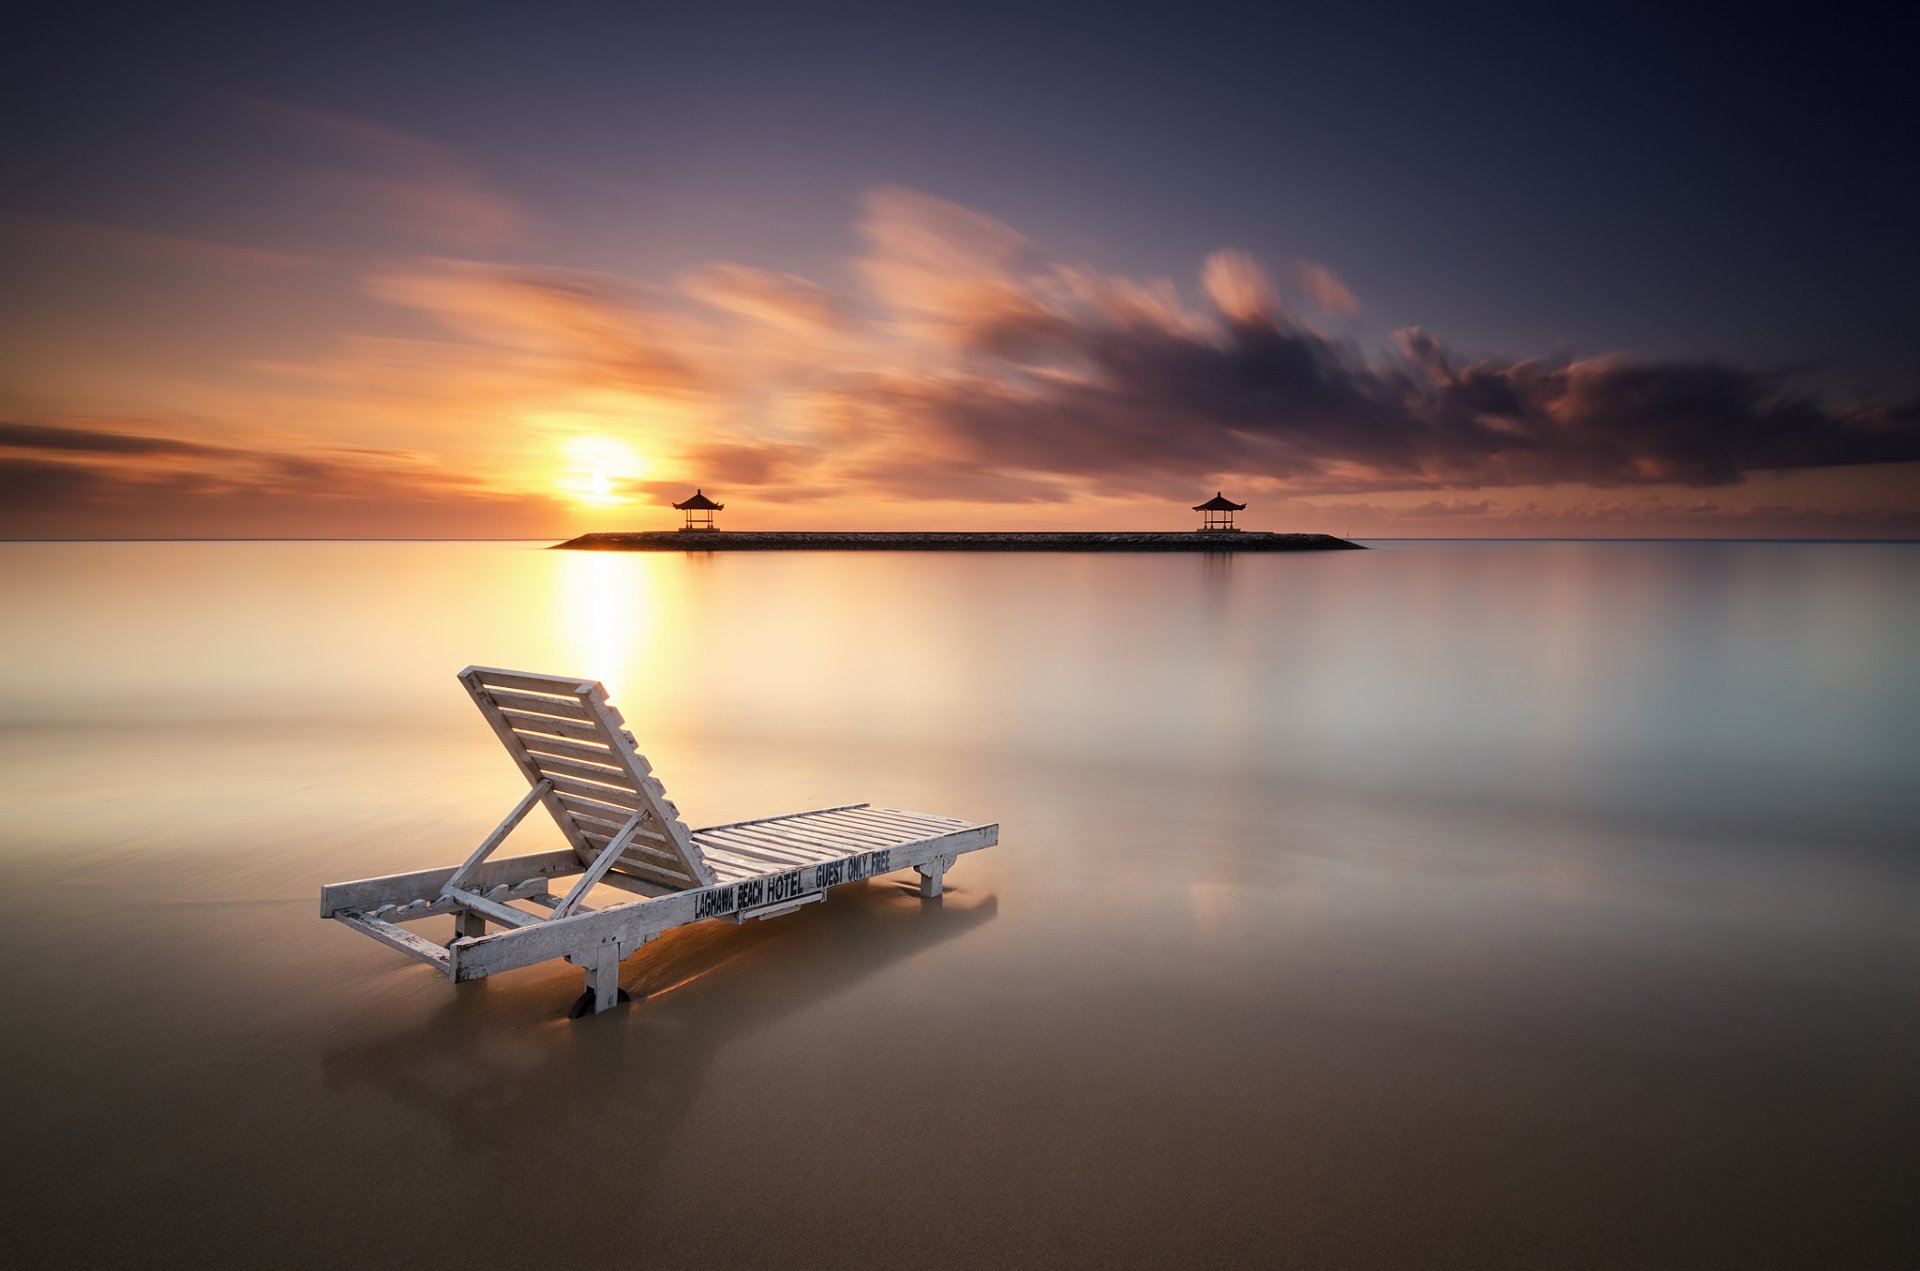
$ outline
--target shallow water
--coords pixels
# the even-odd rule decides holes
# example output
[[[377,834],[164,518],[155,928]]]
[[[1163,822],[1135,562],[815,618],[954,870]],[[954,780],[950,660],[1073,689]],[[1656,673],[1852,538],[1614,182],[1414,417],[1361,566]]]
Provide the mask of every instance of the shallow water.
[[[430,1265],[442,1260],[858,1265],[1753,1266],[1911,1265],[1920,1039],[1920,545],[1390,542],[1368,552],[1269,557],[572,554],[513,543],[0,544],[0,820],[7,1218],[0,1249],[42,1264]],[[569,1024],[580,973],[556,964],[461,987],[316,915],[320,883],[457,861],[519,795],[518,778],[452,676],[470,661],[603,679],[691,824],[864,800],[1002,823],[1002,846],[963,858],[936,904],[889,876],[772,922],[675,931],[624,964],[636,1007]],[[553,830],[529,822],[514,850],[558,846]]]

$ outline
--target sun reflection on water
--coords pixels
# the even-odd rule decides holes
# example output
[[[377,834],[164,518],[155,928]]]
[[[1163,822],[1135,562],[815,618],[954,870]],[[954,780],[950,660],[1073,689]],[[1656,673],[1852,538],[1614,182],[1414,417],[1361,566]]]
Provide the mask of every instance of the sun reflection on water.
[[[600,552],[562,552],[554,576],[554,598],[542,618],[552,626],[554,644],[569,671],[606,682],[616,689],[657,677],[660,663],[659,639],[660,581],[659,561]]]

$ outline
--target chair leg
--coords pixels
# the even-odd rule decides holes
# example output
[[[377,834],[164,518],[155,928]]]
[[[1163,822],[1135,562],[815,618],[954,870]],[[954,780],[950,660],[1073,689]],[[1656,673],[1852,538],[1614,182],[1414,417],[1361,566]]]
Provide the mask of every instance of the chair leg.
[[[943,892],[943,874],[954,865],[954,857],[947,856],[937,858],[924,864],[915,867],[920,876],[919,894],[922,899],[939,898]]]
[[[586,988],[569,1013],[572,1019],[588,1014],[598,1014],[632,999],[618,984],[620,961],[619,946],[611,941],[601,946],[586,965]]]
[[[455,939],[466,938],[480,938],[486,935],[487,922],[484,916],[470,911],[462,910],[455,913]]]

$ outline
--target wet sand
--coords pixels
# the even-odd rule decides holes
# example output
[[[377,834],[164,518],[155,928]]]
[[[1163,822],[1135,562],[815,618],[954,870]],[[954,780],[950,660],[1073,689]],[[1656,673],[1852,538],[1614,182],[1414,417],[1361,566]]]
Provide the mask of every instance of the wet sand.
[[[10,609],[0,629],[24,676],[0,714],[8,1220],[0,1245],[17,1265],[416,1265],[451,1259],[738,1265],[1910,1266],[1920,1030],[1914,654],[1920,552],[1869,548],[1710,552],[1421,548],[1235,561],[852,558],[695,560],[546,553],[507,545],[0,546]],[[920,902],[905,876],[869,881],[775,922],[675,931],[625,964],[636,1007],[568,1023],[578,972],[544,967],[461,987],[315,915],[320,882],[456,860],[514,800],[516,777],[451,676],[467,660],[601,674],[694,824],[862,798],[1002,822],[1003,845],[962,859],[941,902]],[[551,619],[565,595],[604,606],[590,630]],[[740,619],[770,605],[791,616],[776,634]]]

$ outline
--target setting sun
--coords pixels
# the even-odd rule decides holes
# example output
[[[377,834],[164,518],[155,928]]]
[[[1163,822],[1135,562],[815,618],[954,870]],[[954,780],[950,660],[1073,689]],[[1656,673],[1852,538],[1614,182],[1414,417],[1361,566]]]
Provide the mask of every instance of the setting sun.
[[[600,434],[574,436],[565,443],[564,451],[565,463],[556,482],[557,488],[576,503],[600,507],[617,505],[630,501],[623,491],[626,484],[643,474],[646,466],[639,455],[623,441]]]

